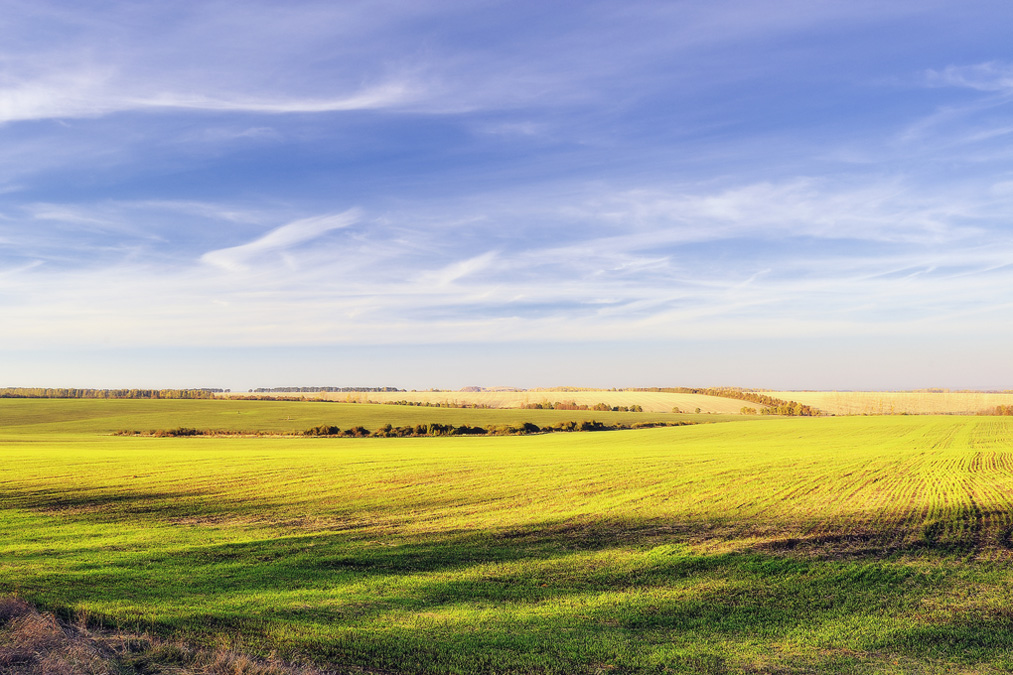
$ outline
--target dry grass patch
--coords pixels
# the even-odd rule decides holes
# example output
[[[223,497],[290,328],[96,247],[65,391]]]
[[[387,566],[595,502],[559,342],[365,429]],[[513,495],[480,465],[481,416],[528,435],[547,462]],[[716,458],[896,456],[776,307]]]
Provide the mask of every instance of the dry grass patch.
[[[1013,394],[973,392],[874,392],[766,391],[763,394],[812,406],[832,415],[932,414],[974,414],[1003,405],[1013,405]]]
[[[19,599],[0,599],[0,672],[11,675],[114,675],[117,671],[95,646],[61,626],[53,616],[40,614]]]
[[[314,668],[260,659],[226,650],[203,650],[149,638],[105,632],[92,632],[85,627],[66,624],[58,620],[51,614],[40,613],[24,601],[16,598],[0,598],[0,673],[7,675],[126,675],[130,674],[163,675],[333,675]],[[360,669],[345,672],[367,673]]]

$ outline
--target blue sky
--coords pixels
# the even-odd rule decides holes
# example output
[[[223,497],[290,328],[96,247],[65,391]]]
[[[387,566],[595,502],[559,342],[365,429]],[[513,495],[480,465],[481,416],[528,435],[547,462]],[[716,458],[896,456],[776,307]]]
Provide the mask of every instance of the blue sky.
[[[1009,39],[1013,4],[990,2],[402,2],[0,2],[0,386],[178,386],[385,385],[454,388],[469,384],[623,386],[727,384],[776,388],[1013,387],[1013,52]]]

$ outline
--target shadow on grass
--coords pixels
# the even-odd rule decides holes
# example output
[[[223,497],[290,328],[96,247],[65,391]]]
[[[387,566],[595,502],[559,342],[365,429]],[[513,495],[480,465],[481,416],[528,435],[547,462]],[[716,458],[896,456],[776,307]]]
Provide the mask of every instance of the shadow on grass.
[[[482,532],[446,532],[435,535],[440,538],[485,541],[508,541],[520,549],[562,548],[573,550],[596,550],[624,546],[643,546],[673,538],[688,542],[756,540],[753,546],[760,553],[833,559],[922,555],[967,556],[994,549],[1013,550],[1013,514],[1003,511],[981,511],[972,503],[938,511],[931,521],[902,523],[883,521],[877,525],[845,519],[838,523],[822,523],[820,532],[793,532],[780,522],[753,517],[741,522],[712,514],[675,520],[659,518],[604,518],[575,522],[545,522]],[[296,533],[307,530],[371,529],[375,524],[386,522],[388,526],[403,522],[408,512],[426,512],[460,505],[460,496],[439,494],[413,495],[411,504],[350,502],[344,505],[328,504],[326,512],[311,518],[292,512],[291,503],[260,494],[241,498],[224,496],[211,488],[152,490],[133,485],[129,477],[122,484],[101,489],[7,490],[4,506],[79,522],[124,525],[175,525],[270,526]],[[463,551],[476,548],[464,542]]]
[[[952,617],[948,620],[891,631],[873,640],[870,645],[871,649],[896,651],[923,658],[942,660],[956,659],[964,663],[993,662],[1008,673],[1013,667],[1013,614],[1008,606],[999,606],[986,611],[979,610],[969,615],[965,614]]]
[[[860,654],[891,653],[964,664],[1002,666],[1013,653],[1013,624],[998,595],[977,603],[973,620],[959,599],[926,619],[922,608],[961,583],[968,597],[989,584],[973,565],[955,576],[951,559],[1009,545],[1008,514],[955,508],[930,523],[863,531],[843,522],[839,532],[793,533],[777,522],[727,522],[713,517],[679,520],[624,518],[548,521],[481,530],[449,530],[408,534],[389,528],[388,518],[403,515],[404,505],[375,513],[377,524],[369,524],[361,507],[343,531],[336,531],[338,516],[321,532],[223,543],[219,534],[202,538],[202,524],[223,524],[230,536],[258,536],[258,528],[241,529],[245,519],[269,524],[291,509],[266,499],[224,500],[212,492],[146,492],[126,484],[118,492],[21,492],[6,501],[40,515],[38,536],[53,539],[47,550],[21,554],[17,586],[28,598],[69,619],[81,606],[101,607],[90,616],[94,624],[186,638],[212,645],[228,639],[257,653],[305,654],[318,661],[417,673],[438,672],[743,672],[750,659],[764,660],[787,644],[801,645],[808,661],[785,665],[785,672],[864,672],[848,660],[838,668],[820,650],[847,649]],[[194,529],[175,550],[77,545],[65,525],[119,523],[135,527],[187,524]],[[741,541],[738,553],[701,554],[695,544]],[[415,506],[422,510],[444,503],[438,494]]]
[[[595,672],[608,665],[622,672],[740,672],[749,659],[776,653],[785,642],[805,644],[819,664],[821,648],[842,648],[864,653],[887,652],[968,664],[1001,664],[1013,651],[1013,628],[1006,606],[979,602],[972,622],[958,605],[950,615],[937,613],[931,623],[920,618],[923,605],[969,577],[931,569],[936,550],[916,542],[906,551],[920,560],[802,556],[769,550],[704,555],[687,545],[704,526],[629,520],[552,523],[476,531],[450,531],[377,540],[378,533],[329,533],[193,546],[177,552],[134,551],[108,556],[101,567],[84,573],[40,576],[36,596],[51,610],[90,604],[128,604],[141,610],[92,615],[95,623],[215,643],[227,638],[258,653],[306,654],[319,661],[412,672]],[[839,542],[799,540],[790,550]],[[828,660],[818,672],[839,672]],[[890,630],[882,631],[884,616],[890,619]]]

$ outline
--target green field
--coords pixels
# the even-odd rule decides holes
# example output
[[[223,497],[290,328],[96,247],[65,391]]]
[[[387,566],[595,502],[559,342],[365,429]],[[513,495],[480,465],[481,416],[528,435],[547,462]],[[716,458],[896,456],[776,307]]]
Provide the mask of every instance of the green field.
[[[503,437],[378,439],[110,437],[117,428],[222,427],[235,415],[235,428],[299,429],[325,422],[312,410],[339,411],[356,405],[254,402],[181,401],[4,401],[0,401],[0,593],[14,593],[48,610],[101,625],[267,654],[304,655],[338,670],[355,666],[395,673],[996,673],[1013,669],[1013,543],[1013,419],[992,417],[885,417],[772,419],[632,431]],[[448,410],[383,406],[375,413],[432,416],[518,413],[532,422],[537,411]]]
[[[182,427],[239,431],[289,433],[302,431],[321,424],[334,425],[344,428],[360,425],[372,431],[388,423],[397,426],[431,423],[485,425],[515,425],[528,421],[541,426],[568,420],[596,420],[610,424],[661,421],[682,421],[701,422],[736,421],[750,418],[737,414],[687,414],[505,409],[469,409],[306,401],[183,400],[0,399],[0,435],[109,434],[119,430],[145,431]]]

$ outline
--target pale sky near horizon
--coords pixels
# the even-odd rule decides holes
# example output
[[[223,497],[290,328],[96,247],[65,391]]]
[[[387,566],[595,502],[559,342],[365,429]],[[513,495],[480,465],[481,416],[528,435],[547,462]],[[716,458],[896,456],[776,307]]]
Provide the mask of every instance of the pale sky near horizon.
[[[455,388],[466,385],[697,386],[836,389],[1013,388],[1013,5],[1004,2],[856,1],[511,2],[463,1],[89,3],[0,1],[0,386],[138,387],[350,385]]]

